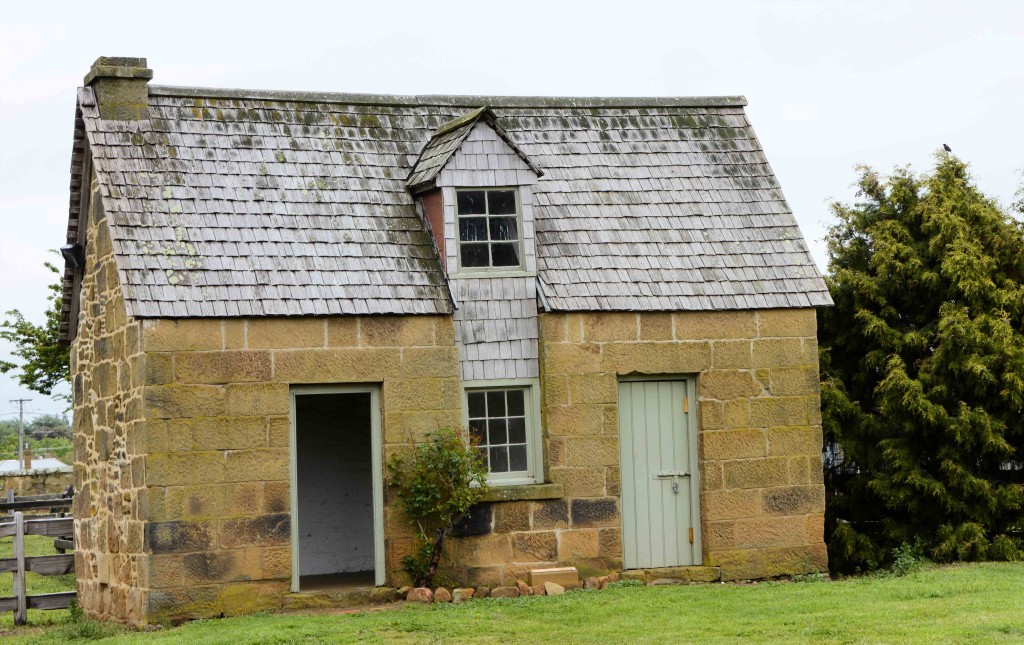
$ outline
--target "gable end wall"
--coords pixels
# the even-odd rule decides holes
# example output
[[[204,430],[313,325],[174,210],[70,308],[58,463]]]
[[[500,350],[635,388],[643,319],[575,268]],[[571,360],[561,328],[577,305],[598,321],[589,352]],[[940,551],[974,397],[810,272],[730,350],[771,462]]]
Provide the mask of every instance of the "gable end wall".
[[[93,174],[85,234],[86,265],[82,275],[77,333],[71,346],[71,375],[74,411],[75,563],[79,605],[91,616],[136,623],[144,619],[149,573],[143,542],[147,505],[144,467],[145,443],[143,430],[141,324],[127,316],[105,214],[99,198],[99,188]]]

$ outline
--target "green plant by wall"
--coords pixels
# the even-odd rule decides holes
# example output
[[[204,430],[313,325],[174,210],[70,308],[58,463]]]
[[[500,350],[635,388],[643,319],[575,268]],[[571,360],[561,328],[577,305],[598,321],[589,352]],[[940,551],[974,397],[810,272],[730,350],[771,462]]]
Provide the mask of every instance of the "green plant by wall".
[[[440,562],[444,541],[454,526],[462,520],[474,504],[478,503],[487,489],[487,470],[479,451],[462,433],[451,429],[440,429],[429,436],[428,441],[413,448],[410,454],[398,455],[389,462],[390,485],[397,495],[400,507],[415,529],[418,545],[416,554],[403,558],[403,565],[418,586],[430,586]]]

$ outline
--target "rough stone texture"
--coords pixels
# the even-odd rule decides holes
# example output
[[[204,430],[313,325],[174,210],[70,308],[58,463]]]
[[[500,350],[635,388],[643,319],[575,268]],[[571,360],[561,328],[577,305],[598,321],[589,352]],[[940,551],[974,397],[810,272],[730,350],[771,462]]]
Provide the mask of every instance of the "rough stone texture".
[[[520,592],[518,587],[498,587],[491,590],[490,597],[495,598],[516,598],[520,596]]]
[[[457,588],[452,591],[452,602],[456,604],[472,599],[475,594],[475,589],[471,588]]]
[[[565,588],[561,585],[551,581],[543,583],[545,591],[545,595],[552,596],[563,595],[565,592]]]
[[[821,524],[824,502],[820,460],[821,443],[815,310],[808,309],[670,313],[541,313],[540,354],[548,462],[551,479],[563,484],[566,499],[534,509],[532,529],[556,529],[559,564],[577,564],[590,575],[621,567],[621,537],[617,393],[617,378],[632,374],[697,375],[697,402],[690,410],[698,418],[702,529],[705,566],[701,570],[660,574],[656,577],[697,581],[708,579],[734,580],[827,570]]]
[[[151,587],[149,559],[144,550],[143,537],[148,508],[145,476],[146,432],[142,414],[145,366],[140,343],[141,324],[127,317],[105,214],[99,204],[99,190],[94,177],[90,185],[91,206],[83,213],[85,233],[86,264],[82,271],[77,337],[71,349],[71,377],[74,402],[75,503],[76,574],[79,606],[92,617],[139,623],[144,621]]]
[[[47,469],[45,470],[36,470],[27,474],[0,477],[0,493],[4,493],[8,490],[13,490],[17,496],[30,495],[52,494],[63,493],[69,485],[74,483],[74,471],[65,472],[55,469]]]
[[[447,588],[443,587],[439,587],[434,590],[434,594],[433,601],[439,603],[447,603],[453,601],[453,595]]]
[[[434,592],[428,588],[422,587],[418,587],[410,590],[405,598],[408,602],[431,603],[434,599]]]
[[[579,575],[577,570],[572,567],[559,567],[555,568],[537,569],[530,570],[530,581],[532,585],[543,584],[550,582],[559,584],[563,586],[574,584],[579,582]]]

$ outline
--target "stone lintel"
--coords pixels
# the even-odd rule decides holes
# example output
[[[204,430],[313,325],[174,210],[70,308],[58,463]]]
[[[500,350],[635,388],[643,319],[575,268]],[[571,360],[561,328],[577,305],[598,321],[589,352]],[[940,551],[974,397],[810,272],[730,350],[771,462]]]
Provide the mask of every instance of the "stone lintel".
[[[564,497],[563,485],[559,483],[548,483],[544,484],[491,486],[480,501],[492,502],[559,499]]]

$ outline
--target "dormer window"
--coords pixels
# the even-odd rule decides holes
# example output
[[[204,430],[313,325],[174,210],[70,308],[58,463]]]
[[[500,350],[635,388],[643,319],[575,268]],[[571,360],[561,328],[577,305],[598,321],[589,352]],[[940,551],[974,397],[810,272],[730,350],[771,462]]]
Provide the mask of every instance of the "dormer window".
[[[517,190],[512,188],[494,189],[465,189],[456,191],[460,268],[464,269],[513,268],[522,268],[521,229],[521,216]]]

